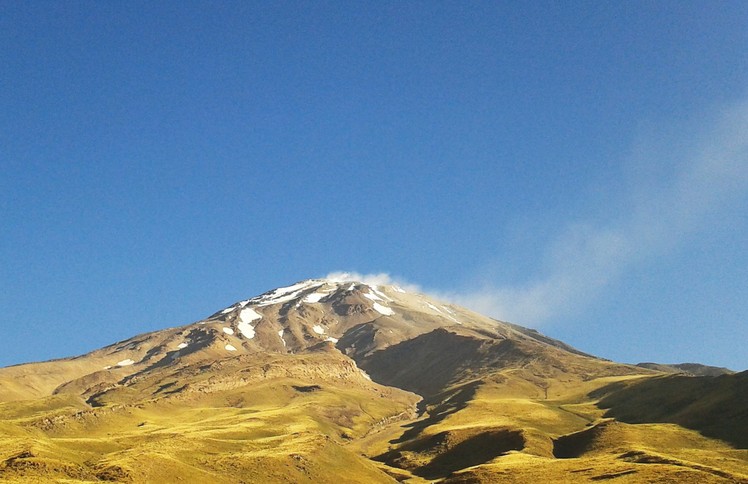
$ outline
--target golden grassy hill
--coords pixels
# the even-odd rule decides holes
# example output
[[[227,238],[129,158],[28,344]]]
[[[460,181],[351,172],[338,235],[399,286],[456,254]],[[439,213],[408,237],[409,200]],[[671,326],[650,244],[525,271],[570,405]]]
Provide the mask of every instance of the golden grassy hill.
[[[414,482],[748,482],[747,374],[712,376],[667,375],[659,371],[594,358],[532,330],[505,323],[392,286],[374,286],[352,281],[310,280],[234,304],[197,323],[138,336],[78,357],[0,369],[0,482],[232,482]]]

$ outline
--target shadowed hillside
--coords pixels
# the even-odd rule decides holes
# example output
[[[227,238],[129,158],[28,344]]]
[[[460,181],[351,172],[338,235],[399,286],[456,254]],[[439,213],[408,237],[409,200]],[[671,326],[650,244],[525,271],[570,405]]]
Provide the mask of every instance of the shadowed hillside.
[[[700,432],[704,435],[726,441],[741,449],[748,449],[748,371],[736,374],[713,377],[692,377],[676,375],[651,379],[624,385],[615,384],[601,389],[595,394],[604,395],[599,404],[600,408],[608,409],[605,416],[629,423],[647,423],[660,422],[675,423]]]

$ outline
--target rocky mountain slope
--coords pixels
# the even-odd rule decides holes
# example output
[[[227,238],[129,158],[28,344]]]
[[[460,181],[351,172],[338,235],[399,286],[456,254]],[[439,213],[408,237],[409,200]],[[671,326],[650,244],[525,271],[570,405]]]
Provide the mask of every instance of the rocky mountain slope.
[[[662,478],[688,482],[742,482],[748,478],[748,450],[738,435],[745,429],[744,392],[748,385],[743,374],[721,376],[710,395],[696,391],[713,377],[665,376],[661,371],[598,359],[536,332],[393,286],[372,285],[344,278],[307,280],[236,303],[196,323],[137,336],[81,356],[0,369],[0,480],[12,482],[97,482],[389,482],[400,481],[491,482],[511,476],[514,482],[536,482],[539,475],[559,482],[613,479],[632,482]],[[690,387],[688,410],[670,404],[680,386]],[[728,417],[738,424],[738,432],[721,420]]]

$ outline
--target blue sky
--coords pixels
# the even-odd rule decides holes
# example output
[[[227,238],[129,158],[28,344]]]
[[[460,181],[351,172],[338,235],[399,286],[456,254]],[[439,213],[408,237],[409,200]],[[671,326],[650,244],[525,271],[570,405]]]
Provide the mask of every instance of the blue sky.
[[[234,302],[279,286],[341,270],[384,274],[507,320],[533,327],[591,353],[621,361],[702,362],[740,370],[748,368],[748,254],[748,4],[744,2],[631,2],[175,2],[1,2],[0,16],[0,365],[74,355],[147,331],[192,322]]]

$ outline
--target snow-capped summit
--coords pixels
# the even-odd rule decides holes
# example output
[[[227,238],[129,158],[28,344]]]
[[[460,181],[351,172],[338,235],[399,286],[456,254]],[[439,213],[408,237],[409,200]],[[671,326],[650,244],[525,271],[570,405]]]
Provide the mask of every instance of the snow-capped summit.
[[[342,481],[348,479],[349,465],[357,467],[361,482],[392,482],[392,475],[437,478],[513,452],[525,452],[533,461],[573,455],[580,435],[617,432],[607,419],[587,430],[591,408],[598,394],[659,373],[646,369],[594,358],[532,330],[486,317],[467,309],[389,284],[386,278],[374,280],[339,275],[302,281],[242,300],[194,323],[136,336],[81,356],[0,369],[0,402],[22,401],[0,405],[3,415],[13,416],[16,435],[40,437],[44,445],[7,446],[4,459],[0,454],[0,481],[7,472],[25,476],[32,469],[34,482],[87,479],[127,482],[171,481],[168,469],[181,469],[181,480],[194,480],[196,468],[213,482],[235,482],[245,479],[272,482]],[[385,473],[346,446],[353,442],[378,452],[369,456],[388,466]],[[346,462],[338,474],[308,467],[312,463]],[[103,436],[99,454],[91,450],[89,434]],[[94,461],[76,458],[83,441]],[[189,445],[198,446],[199,461],[192,460]],[[479,449],[480,462],[463,449]],[[74,460],[60,466],[60,455],[73,456]],[[457,462],[455,469],[440,467],[442,462]],[[164,454],[163,465],[151,465]],[[731,408],[742,409],[741,405],[730,400]],[[267,449],[281,449],[269,457]],[[221,481],[230,470],[231,480]]]
[[[552,355],[559,352],[599,363],[569,346],[528,329],[495,320],[461,307],[389,284],[386,277],[362,281],[352,275],[342,273],[323,278],[303,280],[235,303],[195,323],[137,336],[78,357],[68,372],[60,372],[60,381],[53,379],[37,384],[33,377],[27,382],[40,392],[51,391],[71,378],[89,389],[81,392],[89,397],[108,385],[125,385],[157,370],[190,366],[203,362],[259,354],[288,355],[324,350],[344,355],[375,379],[386,381],[396,374],[412,376],[409,371],[425,371],[423,377],[404,384],[404,388],[422,390],[421,386],[432,379],[421,363],[414,369],[405,371],[411,359],[425,350],[429,355],[422,358],[442,359],[444,355],[459,354],[464,345],[495,349],[493,358],[512,358],[521,360],[530,354]],[[406,349],[411,345],[418,345],[418,350]],[[60,360],[59,366],[64,367],[67,360]],[[466,361],[459,364],[469,367],[471,363]]]

